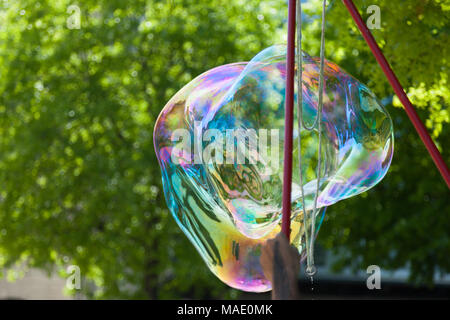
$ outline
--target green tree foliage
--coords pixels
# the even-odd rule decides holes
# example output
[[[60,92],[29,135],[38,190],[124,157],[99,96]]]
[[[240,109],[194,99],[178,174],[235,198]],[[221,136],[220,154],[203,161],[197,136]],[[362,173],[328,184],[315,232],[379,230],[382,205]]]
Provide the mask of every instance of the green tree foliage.
[[[119,298],[220,297],[229,290],[209,273],[193,247],[179,229],[169,213],[162,192],[160,171],[154,152],[152,136],[154,123],[161,109],[172,95],[195,76],[217,65],[250,59],[255,53],[270,45],[281,20],[270,17],[280,12],[276,3],[243,0],[237,1],[196,0],[158,1],[85,0],[77,3],[81,11],[81,29],[67,28],[68,8],[72,1],[2,1],[0,47],[0,267],[9,267],[18,262],[49,270],[56,264],[61,271],[68,264],[78,265],[86,279],[94,281],[97,289],[84,292],[90,297]]]
[[[86,282],[82,288],[88,297],[113,298],[236,297],[237,291],[229,290],[210,273],[170,215],[162,193],[160,172],[153,149],[152,132],[155,120],[167,100],[188,81],[205,70],[221,64],[248,60],[263,48],[280,41],[287,5],[282,1],[230,0],[179,0],[157,1],[83,0],[76,3],[81,8],[81,29],[67,28],[68,8],[73,1],[3,0],[0,4],[0,268],[6,269],[20,263],[48,270],[58,269],[63,275],[66,265],[78,264]],[[431,283],[433,271],[450,272],[449,250],[450,208],[448,191],[405,114],[394,97],[386,106],[394,119],[396,142],[393,164],[385,179],[376,187],[360,196],[340,202],[329,209],[318,238],[327,249],[339,252],[342,258],[336,267],[347,265],[365,269],[369,264],[377,264],[384,269],[408,266],[415,281]],[[449,9],[448,2],[435,0],[379,1],[354,1],[364,12],[369,5],[376,4],[381,8],[381,30],[372,30],[440,147],[446,161],[450,164],[449,147],[448,33]],[[371,87],[379,97],[392,98],[392,91],[341,2],[334,0],[328,10],[327,56]],[[312,54],[318,55],[320,1],[309,1],[304,6],[308,19],[304,27],[305,50]]]
[[[342,201],[330,207],[318,239],[328,249],[339,253],[340,259],[336,265],[337,270],[347,265],[363,271],[371,264],[378,264],[383,270],[404,267],[411,271],[411,280],[419,284],[432,284],[434,275],[450,273],[450,260],[448,256],[450,249],[450,202],[448,189],[396,97],[392,99],[393,91],[342,3],[336,0],[331,2],[327,16],[327,37],[326,56],[363,81],[383,100],[394,121],[395,139],[395,151],[391,168],[382,182],[371,190],[359,196]],[[366,22],[370,15],[366,12],[370,5],[378,5],[381,13],[381,29],[372,32],[436,142],[447,164],[450,164],[450,136],[449,47],[450,2],[441,0],[381,1],[354,1]],[[306,48],[314,54],[318,53],[320,34],[319,19],[305,26]],[[312,5],[305,5],[309,17],[317,17],[320,12],[319,3],[314,1]]]

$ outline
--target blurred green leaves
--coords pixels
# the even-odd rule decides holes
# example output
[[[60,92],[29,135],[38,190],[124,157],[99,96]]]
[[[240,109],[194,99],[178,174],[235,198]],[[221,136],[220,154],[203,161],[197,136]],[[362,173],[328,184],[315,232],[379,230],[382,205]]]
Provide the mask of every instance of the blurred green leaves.
[[[154,122],[167,100],[185,84],[197,75],[217,65],[248,60],[265,47],[283,41],[287,8],[283,1],[230,0],[193,0],[143,1],[96,0],[70,1],[2,0],[0,4],[0,268],[8,268],[18,263],[49,270],[57,269],[63,277],[68,264],[78,265],[84,278],[83,293],[92,298],[161,298],[200,297],[219,298],[236,297],[237,293],[218,281],[208,270],[170,215],[163,197],[159,167],[154,153],[152,135]],[[364,269],[372,263],[384,268],[410,267],[415,281],[431,283],[433,271],[449,272],[450,230],[450,208],[448,191],[402,109],[387,105],[394,121],[396,142],[393,164],[385,179],[376,187],[361,196],[340,202],[329,209],[318,239],[329,249],[340,252],[340,265]],[[449,7],[439,0],[386,1],[354,1],[361,10],[375,3],[381,7],[382,29],[372,31],[443,152],[444,158],[450,163],[448,67]],[[366,45],[340,1],[331,1],[327,18],[327,56],[369,85],[378,97],[392,100],[392,91]],[[304,25],[304,49],[312,55],[318,55],[320,1],[309,1],[304,7],[308,17]],[[75,4],[81,9],[80,29],[67,29],[68,7]]]
[[[77,264],[87,282],[83,292],[90,298],[143,298],[222,297],[229,296],[228,289],[209,273],[198,255],[170,216],[162,192],[160,172],[154,152],[152,136],[154,122],[167,100],[189,80],[208,69],[221,64],[248,59],[270,44],[280,21],[271,17],[280,11],[276,2],[261,4],[257,1],[131,1],[77,1],[81,11],[81,29],[70,29],[66,27],[67,9],[71,1],[23,1],[2,1],[2,18],[0,36],[0,229],[1,267],[9,267],[19,261],[25,261],[29,266],[50,269],[57,265],[62,274],[67,264]],[[264,23],[258,19],[258,14],[264,15]]]
[[[394,121],[395,143],[393,162],[386,176],[376,187],[360,196],[345,200],[329,208],[318,239],[327,249],[336,252],[340,258],[335,269],[350,266],[358,270],[364,270],[371,264],[379,265],[382,270],[405,268],[411,270],[411,280],[418,284],[432,284],[439,276],[450,272],[450,260],[447,255],[450,250],[450,208],[449,191],[398,100],[370,51],[342,3],[334,0],[328,8],[326,37],[326,56],[368,85],[385,104]],[[370,16],[365,12],[370,5],[378,5],[381,10],[381,29],[372,32],[402,84],[441,151],[445,161],[450,165],[450,151],[449,108],[450,98],[448,79],[450,63],[449,56],[449,32],[450,8],[447,1],[433,0],[392,1],[382,0],[360,0],[355,2],[365,20]],[[319,19],[305,25],[305,48],[312,54],[317,56],[320,36]],[[317,17],[320,12],[320,3],[312,1],[304,7],[310,16]]]

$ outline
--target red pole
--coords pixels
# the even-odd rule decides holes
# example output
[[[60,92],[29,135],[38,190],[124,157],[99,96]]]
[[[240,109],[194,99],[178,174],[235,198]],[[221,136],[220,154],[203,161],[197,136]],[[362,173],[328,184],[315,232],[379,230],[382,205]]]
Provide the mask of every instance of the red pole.
[[[422,141],[425,145],[435,164],[440,172],[448,187],[450,188],[450,172],[439,151],[429,135],[424,125],[420,119],[412,104],[403,89],[403,88],[377,44],[373,36],[362,19],[352,0],[342,0],[350,13],[380,66],[388,79],[395,93],[402,103],[408,116],[413,124]]]
[[[288,9],[288,23],[287,46],[286,79],[285,102],[285,116],[284,147],[284,164],[283,181],[282,204],[282,231],[289,240],[290,236],[291,197],[292,173],[293,139],[293,114],[294,94],[295,50],[295,37],[296,15],[296,0],[289,0]]]

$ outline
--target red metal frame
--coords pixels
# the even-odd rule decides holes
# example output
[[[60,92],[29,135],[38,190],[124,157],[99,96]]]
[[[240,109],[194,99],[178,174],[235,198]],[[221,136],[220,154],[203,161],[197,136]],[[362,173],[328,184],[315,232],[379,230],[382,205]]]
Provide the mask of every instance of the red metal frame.
[[[284,158],[283,187],[282,200],[282,231],[289,240],[290,234],[291,199],[292,172],[293,130],[293,115],[294,93],[295,54],[296,4],[296,0],[289,0],[288,7],[288,27],[286,77],[285,105]]]
[[[427,131],[400,83],[390,66],[370,31],[367,27],[352,0],[342,0],[352,17],[370,48],[378,63],[382,69],[394,91],[403,105],[408,116],[424,144],[447,185],[450,189],[450,172],[439,151]]]
[[[296,13],[296,0],[289,0],[288,11],[288,33],[286,89],[285,122],[284,161],[284,167],[282,211],[282,231],[289,240],[290,232],[291,198],[292,170],[293,120],[294,85],[295,59],[295,35]],[[450,189],[450,172],[439,151],[431,138],[409,99],[399,81],[363,20],[352,0],[342,0],[348,10],[387,78],[395,93],[403,105],[407,114],[447,185]]]

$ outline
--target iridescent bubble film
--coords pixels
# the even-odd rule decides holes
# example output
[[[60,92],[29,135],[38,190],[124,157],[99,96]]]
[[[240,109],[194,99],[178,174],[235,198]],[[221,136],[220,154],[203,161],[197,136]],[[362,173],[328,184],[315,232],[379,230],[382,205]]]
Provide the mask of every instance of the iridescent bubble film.
[[[265,49],[249,62],[224,65],[205,72],[183,87],[166,105],[158,118],[154,132],[154,145],[161,168],[164,191],[168,205],[177,223],[196,248],[212,272],[229,286],[246,291],[261,292],[271,290],[271,284],[264,276],[259,260],[262,243],[280,232],[282,194],[286,58],[286,47],[280,45]],[[326,61],[325,65],[322,122],[322,173],[319,185],[318,207],[321,208],[316,227],[320,227],[324,209],[340,200],[359,194],[376,185],[385,175],[391,162],[393,151],[393,127],[389,115],[370,90],[332,62]],[[294,136],[294,153],[292,193],[291,242],[303,253],[304,241],[303,210],[299,183],[298,138],[301,134],[302,169],[307,212],[312,211],[317,181],[318,131],[298,131],[295,125]],[[317,115],[319,59],[303,54],[303,114],[306,124],[311,125]]]

